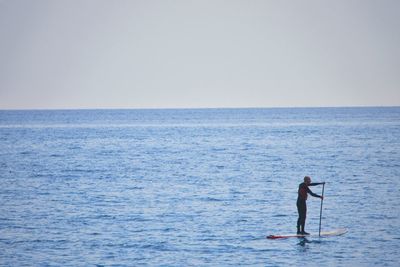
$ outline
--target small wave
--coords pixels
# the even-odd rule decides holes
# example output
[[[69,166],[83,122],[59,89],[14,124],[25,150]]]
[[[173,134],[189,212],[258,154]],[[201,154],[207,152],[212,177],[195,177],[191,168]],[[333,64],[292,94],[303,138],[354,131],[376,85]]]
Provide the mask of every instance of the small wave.
[[[93,232],[94,233],[90,233],[89,235],[96,236],[101,235],[101,233]]]
[[[210,197],[204,197],[206,198],[201,198],[200,200],[208,202],[221,202],[225,200],[216,198]]]
[[[125,188],[128,190],[142,190],[145,188],[143,187],[134,186],[132,187]]]
[[[273,217],[288,217],[288,215],[286,214],[277,214],[275,215],[271,216]]]

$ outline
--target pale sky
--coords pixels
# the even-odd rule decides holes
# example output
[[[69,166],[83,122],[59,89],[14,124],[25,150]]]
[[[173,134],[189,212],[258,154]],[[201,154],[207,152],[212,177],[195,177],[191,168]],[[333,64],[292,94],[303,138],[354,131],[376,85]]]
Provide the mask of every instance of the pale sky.
[[[236,1],[204,0],[194,1],[158,0],[129,1],[81,0],[0,0],[0,109],[129,108],[190,108],[213,107],[291,107],[338,106],[400,106],[400,0],[316,0]]]

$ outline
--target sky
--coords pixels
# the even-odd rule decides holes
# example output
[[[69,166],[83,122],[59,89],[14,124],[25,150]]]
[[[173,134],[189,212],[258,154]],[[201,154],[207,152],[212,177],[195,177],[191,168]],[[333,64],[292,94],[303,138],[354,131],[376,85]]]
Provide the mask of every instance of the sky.
[[[155,108],[283,107],[362,106],[400,106],[400,1],[396,0],[292,0],[261,1],[181,0],[114,0],[0,0],[0,109]]]

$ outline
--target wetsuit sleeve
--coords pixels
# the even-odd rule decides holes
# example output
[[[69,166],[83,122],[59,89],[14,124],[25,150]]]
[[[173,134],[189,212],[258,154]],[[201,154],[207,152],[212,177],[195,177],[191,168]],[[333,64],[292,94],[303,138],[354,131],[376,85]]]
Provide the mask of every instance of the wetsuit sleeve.
[[[316,197],[321,198],[321,196],[312,192],[307,186],[307,192],[314,197]]]
[[[321,185],[324,183],[311,183],[307,186],[312,186]]]

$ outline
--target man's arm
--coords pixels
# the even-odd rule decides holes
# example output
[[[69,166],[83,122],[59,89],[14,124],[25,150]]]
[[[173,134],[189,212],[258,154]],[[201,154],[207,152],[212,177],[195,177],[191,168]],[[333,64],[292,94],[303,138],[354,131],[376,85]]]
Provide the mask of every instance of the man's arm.
[[[307,192],[314,197],[322,198],[320,195],[313,193],[307,186]]]
[[[320,182],[322,183],[311,183],[307,186],[313,186],[325,184],[325,182]]]

